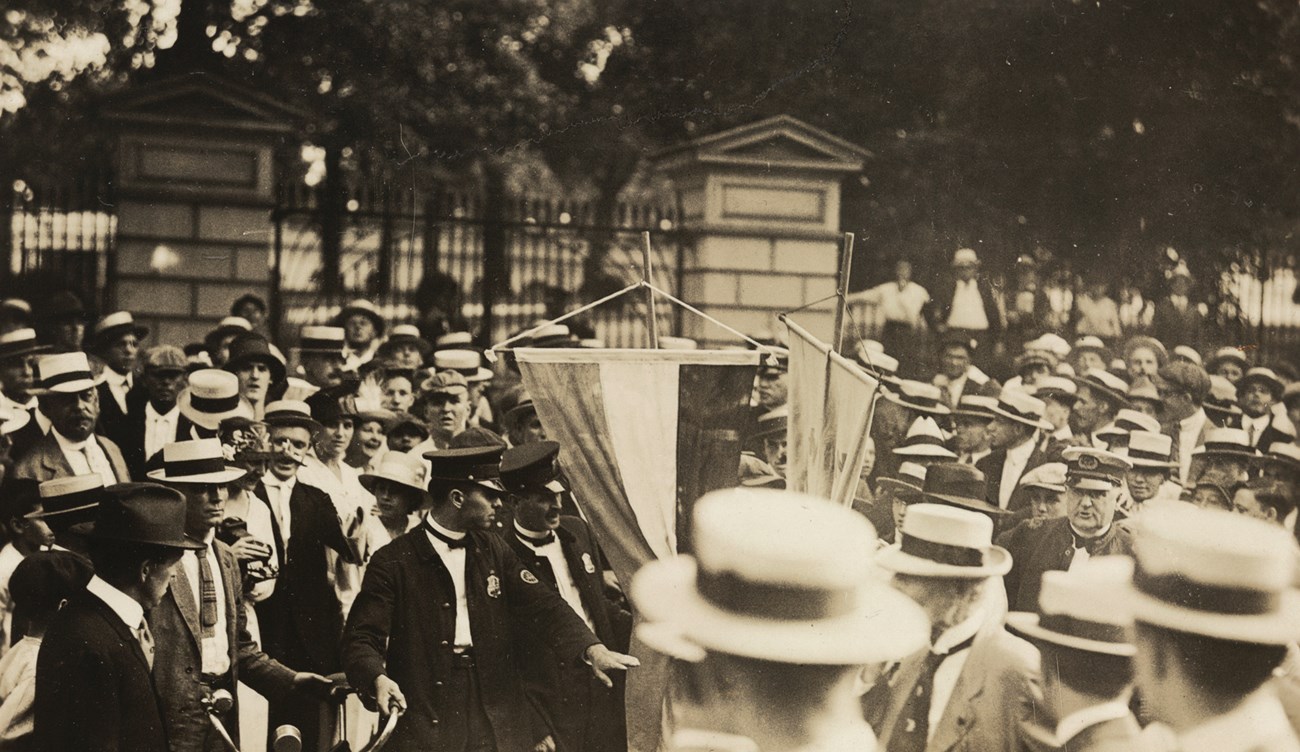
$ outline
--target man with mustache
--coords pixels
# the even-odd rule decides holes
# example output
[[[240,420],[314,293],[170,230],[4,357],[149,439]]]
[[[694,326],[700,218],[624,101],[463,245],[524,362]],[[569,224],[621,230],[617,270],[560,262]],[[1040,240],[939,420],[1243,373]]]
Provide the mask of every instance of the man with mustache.
[[[99,415],[98,395],[85,352],[73,352],[43,357],[38,364],[40,410],[51,420],[51,430],[35,443],[14,469],[14,477],[43,481],[72,475],[99,474],[107,486],[132,480],[129,471],[118,446],[109,439],[93,434]]]

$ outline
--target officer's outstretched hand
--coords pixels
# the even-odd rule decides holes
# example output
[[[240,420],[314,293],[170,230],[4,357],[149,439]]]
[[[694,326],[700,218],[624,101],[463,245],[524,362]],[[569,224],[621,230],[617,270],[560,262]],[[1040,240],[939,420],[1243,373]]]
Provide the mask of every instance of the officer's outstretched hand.
[[[584,660],[591,668],[593,675],[597,678],[607,687],[612,687],[613,683],[607,672],[616,670],[623,671],[640,665],[639,660],[632,656],[612,651],[600,643],[588,647],[583,656]]]
[[[406,700],[397,683],[385,675],[380,674],[375,681],[375,696],[379,712],[386,715],[394,711],[401,713],[406,711]]]

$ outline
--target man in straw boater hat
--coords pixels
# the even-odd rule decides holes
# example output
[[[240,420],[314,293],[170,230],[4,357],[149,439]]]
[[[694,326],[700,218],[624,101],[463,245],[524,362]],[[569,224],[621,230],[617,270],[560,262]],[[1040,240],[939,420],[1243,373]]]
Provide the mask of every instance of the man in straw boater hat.
[[[422,335],[418,327],[412,324],[399,324],[392,327],[388,337],[376,351],[375,360],[382,362],[386,367],[414,371],[418,370],[424,366],[434,348]],[[471,344],[472,338],[465,344]]]
[[[1040,730],[1045,747],[1066,752],[1126,752],[1143,748],[1139,741],[1141,729],[1129,706],[1133,693],[1135,648],[1131,639],[1132,615],[1115,599],[1132,576],[1133,562],[1127,557],[1113,556],[1094,559],[1069,572],[1055,571],[1044,573],[1038,612],[1014,612],[1007,615],[1008,629],[1032,642],[1040,650],[1044,708],[1053,726]]]
[[[1076,376],[1077,398],[1072,414],[1073,444],[1097,447],[1104,445],[1095,437],[1095,432],[1111,423],[1120,409],[1127,407],[1127,385],[1121,378],[1099,368],[1088,371],[1081,376]]]
[[[345,346],[345,332],[343,328],[327,326],[304,326],[300,331],[299,345],[297,349],[299,365],[302,377],[310,384],[319,388],[335,387],[341,382],[346,363],[344,352]]]
[[[177,433],[177,440],[185,440],[217,437],[221,422],[229,418],[242,417],[250,420],[254,418],[253,408],[239,395],[239,379],[235,374],[215,369],[200,369],[190,373],[187,378],[186,387],[176,399],[181,416],[190,423],[190,431]]]
[[[1010,602],[1015,610],[1032,611],[1037,607],[1038,588],[1042,573],[1051,570],[1069,570],[1092,557],[1106,555],[1127,555],[1131,553],[1132,531],[1126,521],[1115,519],[1124,475],[1132,464],[1127,458],[1107,451],[1083,447],[1072,447],[1062,452],[1067,466],[1065,499],[1066,517],[1047,521],[1025,537],[1024,557],[1016,562],[1013,580],[1017,582],[1016,592],[1008,591]]]
[[[989,350],[997,349],[999,355],[1004,348],[1000,340],[1003,324],[1002,315],[988,283],[979,279],[980,260],[975,250],[966,247],[956,250],[952,259],[952,277],[938,291],[923,312],[931,329],[947,337],[976,340],[975,350],[987,359]]]
[[[1127,594],[1136,623],[1135,679],[1146,709],[1172,733],[1165,748],[1189,752],[1294,752],[1300,745],[1269,682],[1297,636],[1300,619],[1300,596],[1293,587],[1295,566],[1294,539],[1280,527],[1238,515],[1168,503],[1148,510],[1139,518],[1134,543],[1135,570]]]
[[[39,410],[37,364],[39,356],[48,351],[48,347],[38,342],[36,332],[29,328],[22,328],[0,335],[0,405],[27,412],[31,417],[31,422],[22,431],[15,435],[12,456],[18,460],[48,429],[48,419]]]
[[[171,443],[164,448],[161,468],[149,472],[149,478],[182,494],[186,505],[185,535],[204,544],[200,550],[185,552],[159,604],[146,615],[157,646],[152,675],[161,701],[170,750],[193,752],[224,750],[224,744],[209,722],[202,701],[213,691],[224,689],[237,696],[236,685],[241,681],[262,695],[274,698],[295,690],[328,693],[329,680],[317,674],[297,673],[265,655],[247,630],[240,565],[230,547],[216,539],[216,527],[223,518],[228,484],[244,475],[246,470],[227,465],[219,439],[201,439]],[[233,740],[239,741],[238,704],[222,720]]]
[[[384,337],[387,322],[374,304],[367,299],[356,299],[344,306],[336,319],[337,325],[343,329],[345,334],[345,345],[343,351],[345,370],[354,371],[373,358]]]
[[[1235,386],[1245,374],[1250,365],[1249,361],[1242,349],[1237,347],[1228,346],[1217,349],[1205,364],[1205,368],[1210,374],[1222,376]]]
[[[88,585],[55,616],[45,634],[37,663],[35,714],[36,749],[52,752],[68,750],[131,750],[141,752],[169,752],[168,736],[152,674],[156,645],[145,615],[160,602],[185,551],[201,549],[204,545],[185,536],[186,507],[181,493],[155,484],[127,483],[107,488],[85,533],[95,573]]]
[[[952,413],[953,433],[953,448],[960,463],[974,466],[981,460],[992,452],[990,431],[995,415],[992,409],[997,402],[997,397],[974,395],[964,395]]]
[[[557,592],[603,643],[619,651],[627,650],[631,627],[631,615],[606,596],[598,546],[591,528],[578,516],[562,514],[562,496],[567,490],[561,479],[557,460],[560,444],[546,440],[505,450],[501,462],[501,478],[512,511],[513,525],[502,534],[523,565],[548,587]],[[557,748],[579,752],[598,752],[625,749],[627,744],[621,690],[602,685],[583,664],[574,664],[564,655],[554,653],[540,635],[529,633],[517,654],[528,694],[541,704],[553,725]]]
[[[926,466],[913,462],[902,462],[893,476],[879,478],[876,483],[876,492],[874,502],[865,515],[880,534],[880,546],[895,544],[909,505],[923,501],[922,490],[927,472]]]
[[[1274,443],[1295,441],[1296,429],[1285,418],[1276,414],[1274,406],[1281,401],[1285,386],[1281,378],[1270,368],[1256,367],[1248,370],[1237,384],[1239,398],[1238,403],[1243,412],[1241,426],[1246,432],[1249,446],[1263,450]]]
[[[14,468],[15,477],[31,478],[41,481],[64,476],[94,473],[101,475],[106,486],[130,480],[129,471],[118,447],[110,439],[94,434],[99,415],[99,401],[87,356],[79,351],[44,356],[38,364],[40,409],[51,421],[51,430],[34,444]]]
[[[920,416],[912,423],[902,441],[894,445],[891,453],[901,462],[908,461],[926,465],[943,462],[951,462],[957,460],[957,455],[947,447],[947,443],[942,430],[934,419],[928,416]]]
[[[903,525],[900,545],[882,550],[876,557],[880,567],[892,573],[893,586],[919,603],[931,622],[930,638],[922,647],[887,669],[862,698],[862,710],[880,738],[880,747],[891,752],[937,751],[955,749],[1017,751],[1023,742],[1021,724],[1042,700],[1038,684],[1038,655],[1031,645],[1007,632],[988,612],[992,605],[985,591],[1012,566],[1010,553],[992,543],[993,523],[987,515],[947,505],[921,504],[910,507]]]
[[[1238,404],[1236,386],[1223,377],[1216,375],[1210,375],[1210,392],[1206,398],[1203,406],[1212,427],[1239,427],[1242,412]]]
[[[1258,451],[1249,445],[1246,431],[1238,428],[1213,428],[1206,435],[1205,442],[1193,451],[1190,478],[1192,482],[1206,481],[1228,488],[1246,480],[1252,464],[1260,457]]]
[[[1274,443],[1257,461],[1260,477],[1274,480],[1286,486],[1296,499],[1300,499],[1300,445],[1292,443]]]
[[[101,359],[105,367],[99,377],[100,429],[112,438],[117,438],[101,429],[112,430],[131,413],[127,395],[135,385],[136,368],[141,341],[148,336],[149,329],[137,323],[129,311],[118,311],[105,316],[95,323],[90,334],[87,351]]]
[[[992,410],[995,416],[990,429],[993,451],[976,464],[988,482],[988,502],[1012,513],[1023,512],[1022,517],[1029,517],[1028,509],[1022,498],[1014,498],[1020,479],[1029,470],[1048,461],[1061,450],[1055,444],[1042,441],[1042,434],[1052,426],[1043,419],[1044,402],[1022,390],[1008,387],[1002,390]]]
[[[1131,431],[1128,446],[1124,454],[1132,465],[1125,473],[1126,484],[1132,508],[1127,510],[1130,515],[1140,509],[1145,502],[1159,498],[1177,500],[1181,487],[1170,479],[1177,468],[1177,461],[1173,456],[1173,440],[1167,434],[1144,431]]]
[[[347,564],[360,562],[355,530],[344,530],[331,498],[325,492],[300,481],[298,475],[314,437],[323,427],[311,416],[310,408],[302,401],[284,400],[267,404],[265,418],[274,454],[255,493],[271,507],[274,550],[281,567],[273,594],[255,605],[265,653],[289,666],[326,675],[337,672],[340,667],[337,647],[343,624],[342,605],[331,581],[329,549]],[[315,749],[323,729],[333,726],[333,712],[322,722],[326,707],[316,698],[294,693],[270,703],[269,729],[291,723],[302,731],[304,749]]]
[[[997,534],[995,542],[1009,551],[1015,563],[1028,556],[1026,548],[1034,538],[1034,531],[1050,520],[1066,516],[1065,494],[1066,490],[1067,464],[1061,462],[1048,462],[1028,471],[1020,480],[1018,493],[1022,495],[1029,511],[1029,516]],[[1014,568],[1003,580],[1009,596],[1014,596],[1018,587],[1017,573]]]
[[[764,414],[758,418],[751,438],[756,444],[756,450],[760,458],[767,462],[782,478],[786,475],[788,455],[788,407],[783,405]]]
[[[242,317],[233,315],[221,319],[216,327],[204,336],[204,348],[209,356],[210,366],[218,368],[223,367],[229,356],[229,346],[235,337],[252,329],[252,324]]]
[[[924,646],[929,623],[918,606],[885,585],[872,571],[874,529],[863,518],[840,506],[795,492],[755,489],[731,489],[706,495],[694,505],[693,516],[694,555],[651,561],[638,572],[631,585],[631,597],[643,619],[637,637],[657,651],[676,659],[669,707],[673,732],[665,747],[674,752],[751,750],[790,751],[872,750],[876,745],[872,729],[864,723],[856,692],[860,676]]]
[[[368,563],[364,583],[352,606],[342,644],[343,663],[351,684],[383,713],[403,712],[387,749],[410,752],[438,749],[479,750],[531,750],[546,738],[536,727],[515,660],[524,634],[538,631],[558,655],[586,662],[596,677],[610,687],[608,672],[638,665],[636,659],[607,649],[566,602],[523,565],[501,537],[491,532],[504,489],[499,481],[502,446],[429,451],[431,508],[419,526],[378,551]]]
[[[1048,437],[1063,444],[1069,444],[1073,437],[1070,427],[1070,416],[1077,399],[1077,384],[1070,379],[1059,376],[1050,376],[1041,380],[1035,387],[1033,395],[1044,402],[1043,419],[1052,426]]]

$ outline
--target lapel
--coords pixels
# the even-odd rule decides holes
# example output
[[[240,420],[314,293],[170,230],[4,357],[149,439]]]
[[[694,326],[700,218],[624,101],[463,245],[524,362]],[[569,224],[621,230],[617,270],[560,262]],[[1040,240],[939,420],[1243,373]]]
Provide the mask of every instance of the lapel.
[[[138,637],[107,604],[94,594],[85,591],[84,597],[88,599],[90,607],[107,626],[115,632],[120,642],[127,645],[140,664],[141,669],[152,685],[152,670],[140,644]]]
[[[878,729],[879,739],[878,749],[887,749],[891,740],[893,728],[897,722],[918,680],[928,652],[928,646],[903,659],[892,673],[887,672],[881,679],[888,682],[888,702]],[[869,720],[873,720],[872,708],[865,708]]]
[[[50,473],[50,478],[74,475],[73,471],[60,446],[53,435],[53,428],[50,433],[43,438],[44,444],[41,449],[42,464]]]
[[[200,645],[201,629],[197,605],[194,600],[189,581],[183,565],[177,567],[172,576],[169,586],[169,592],[183,619],[196,646]]]
[[[238,605],[236,601],[236,587],[242,586],[242,581],[238,563],[232,552],[225,548],[225,544],[214,540],[214,544],[222,580],[221,585],[222,594],[225,601],[225,610],[229,645],[232,657],[232,664],[237,643]]]
[[[988,642],[996,637],[996,632],[986,632],[979,635],[972,646],[949,701],[927,746],[927,752],[942,752],[953,748],[968,734],[975,724],[977,716],[975,702],[984,691],[987,675],[984,664]]]

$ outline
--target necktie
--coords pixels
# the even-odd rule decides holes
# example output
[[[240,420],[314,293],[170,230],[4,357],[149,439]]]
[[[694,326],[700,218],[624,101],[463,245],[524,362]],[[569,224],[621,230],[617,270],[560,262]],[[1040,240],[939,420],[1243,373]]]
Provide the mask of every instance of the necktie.
[[[155,650],[153,637],[146,621],[143,618],[140,624],[135,631],[150,670],[153,668]]]
[[[1253,421],[1247,425],[1248,441],[1248,445],[1253,447],[1256,443],[1257,433],[1256,425]]]
[[[1100,535],[1089,538],[1078,535],[1071,527],[1072,543],[1071,548],[1067,555],[1067,561],[1072,559],[1074,551],[1080,549],[1085,549],[1089,556],[1096,555],[1105,537],[1104,535]]]
[[[196,553],[199,562],[200,592],[200,621],[203,638],[210,638],[215,636],[215,629],[217,622],[217,595],[216,586],[212,573],[208,556],[209,548]]]
[[[974,640],[973,635],[944,653],[928,652],[921,673],[895,724],[887,752],[924,752],[929,738],[929,717],[933,692],[935,675],[944,660],[970,647]]]
[[[453,538],[442,533],[433,527],[426,519],[424,526],[429,533],[439,540],[443,542],[450,548],[461,548],[465,547],[468,541],[468,534],[458,538]]]
[[[101,452],[92,451],[89,441],[82,447],[82,452],[87,462],[88,467],[92,473],[100,475],[106,486],[114,485],[117,481],[115,474],[112,469],[104,462]],[[93,436],[90,441],[94,441]]]

